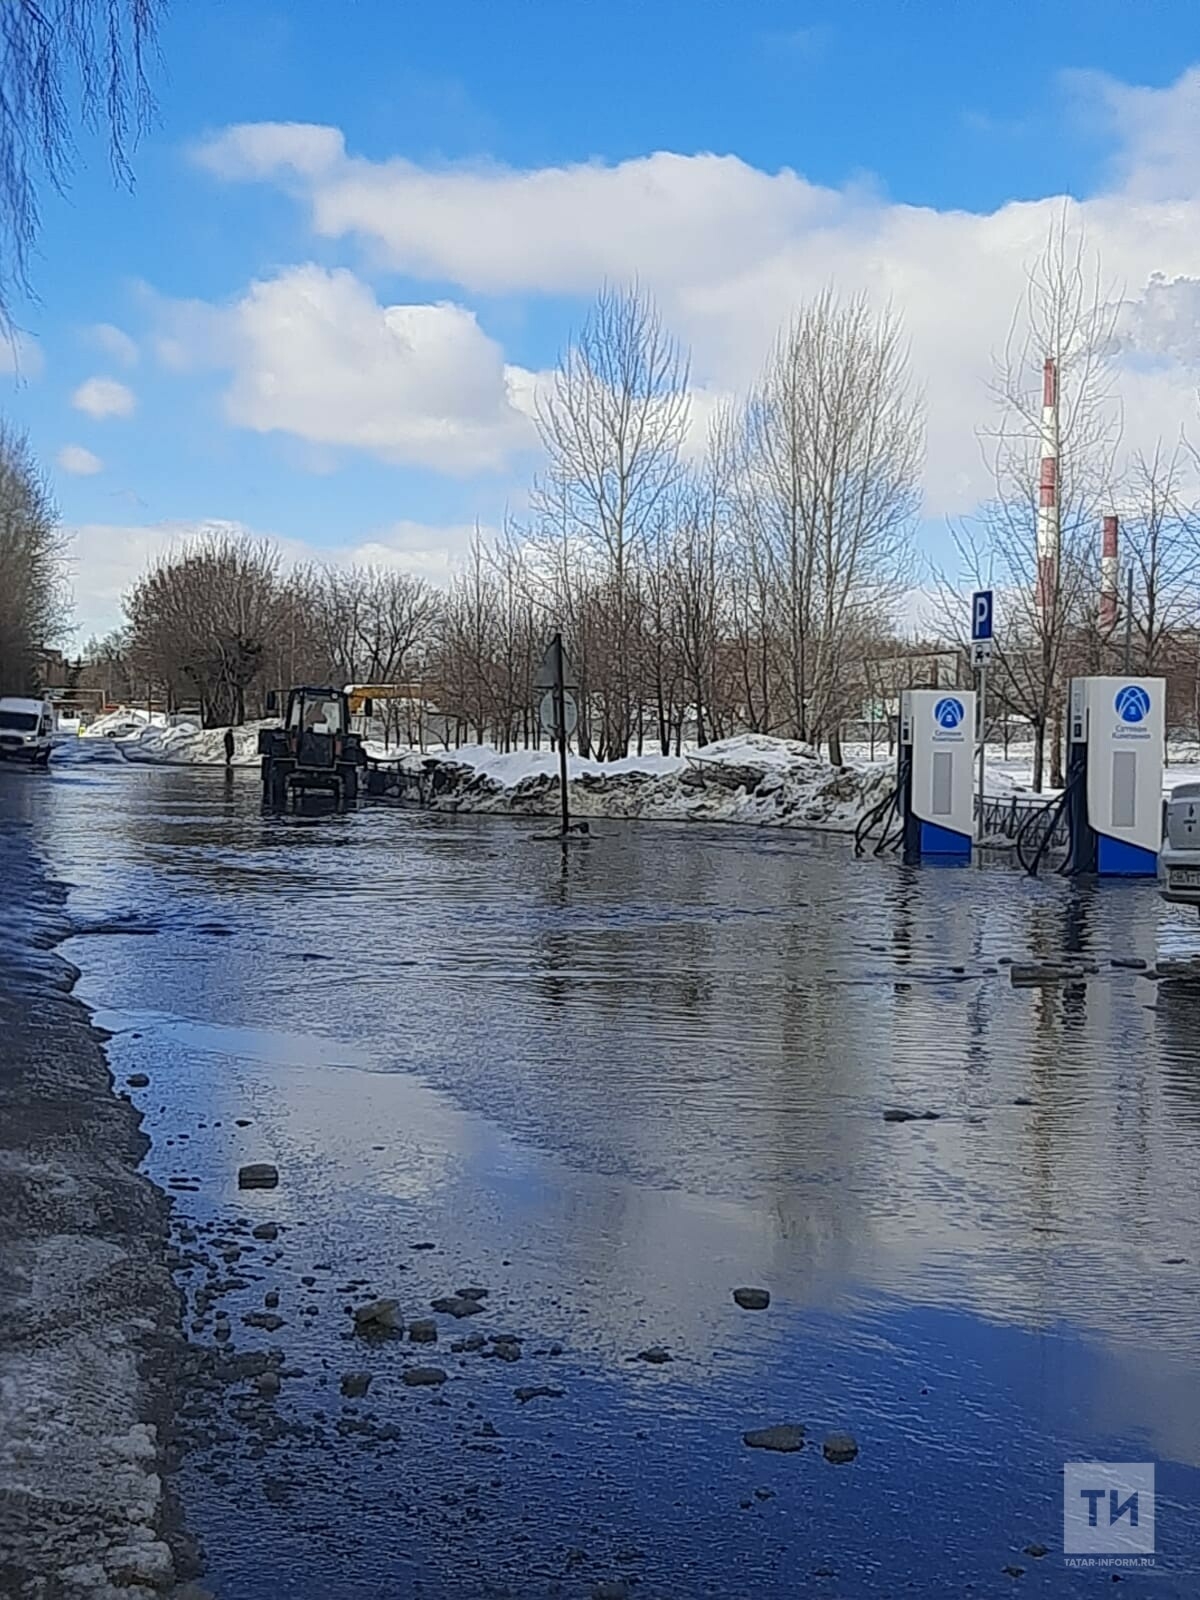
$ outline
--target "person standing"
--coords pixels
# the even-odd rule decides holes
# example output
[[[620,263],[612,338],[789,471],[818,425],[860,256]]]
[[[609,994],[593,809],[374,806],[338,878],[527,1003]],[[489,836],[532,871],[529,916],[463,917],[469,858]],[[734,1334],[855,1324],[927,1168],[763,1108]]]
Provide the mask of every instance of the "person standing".
[[[225,765],[228,767],[232,765],[235,747],[235,740],[232,727],[226,729],[224,737]]]

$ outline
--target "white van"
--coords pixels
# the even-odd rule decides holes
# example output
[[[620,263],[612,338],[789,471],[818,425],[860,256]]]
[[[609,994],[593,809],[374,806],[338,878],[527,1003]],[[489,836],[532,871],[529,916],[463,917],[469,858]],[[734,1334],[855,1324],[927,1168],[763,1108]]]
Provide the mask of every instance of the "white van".
[[[0,695],[0,758],[23,760],[38,765],[46,765],[49,760],[55,721],[54,711],[50,700]]]

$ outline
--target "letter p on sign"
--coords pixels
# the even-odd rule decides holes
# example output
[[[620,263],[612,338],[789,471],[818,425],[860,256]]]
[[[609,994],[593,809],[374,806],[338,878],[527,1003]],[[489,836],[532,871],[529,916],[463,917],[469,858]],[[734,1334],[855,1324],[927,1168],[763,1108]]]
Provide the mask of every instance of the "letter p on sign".
[[[972,603],[972,641],[991,640],[993,636],[993,590],[974,592]]]

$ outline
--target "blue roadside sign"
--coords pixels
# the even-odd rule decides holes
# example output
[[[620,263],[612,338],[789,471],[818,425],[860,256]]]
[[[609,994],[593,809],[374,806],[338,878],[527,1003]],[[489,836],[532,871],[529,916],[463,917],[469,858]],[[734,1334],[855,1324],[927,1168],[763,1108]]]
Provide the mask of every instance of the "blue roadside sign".
[[[972,605],[972,628],[971,637],[973,642],[990,641],[993,637],[993,590],[977,591],[973,594]]]

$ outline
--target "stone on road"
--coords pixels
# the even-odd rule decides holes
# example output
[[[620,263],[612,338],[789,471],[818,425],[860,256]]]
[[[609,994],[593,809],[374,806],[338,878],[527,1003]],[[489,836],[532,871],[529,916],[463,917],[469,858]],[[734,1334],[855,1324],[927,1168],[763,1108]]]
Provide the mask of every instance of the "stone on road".
[[[766,1310],[770,1303],[770,1294],[766,1289],[751,1287],[740,1287],[733,1290],[733,1299],[740,1308],[751,1311]]]
[[[805,1440],[805,1430],[803,1425],[784,1424],[746,1431],[743,1435],[743,1442],[747,1447],[785,1453],[802,1450]]]
[[[352,1313],[357,1331],[368,1334],[396,1330],[399,1320],[399,1311],[398,1302],[391,1298],[380,1298],[355,1308]]]
[[[272,1163],[256,1162],[241,1166],[238,1171],[238,1189],[267,1189],[277,1187],[279,1180],[278,1170]]]

